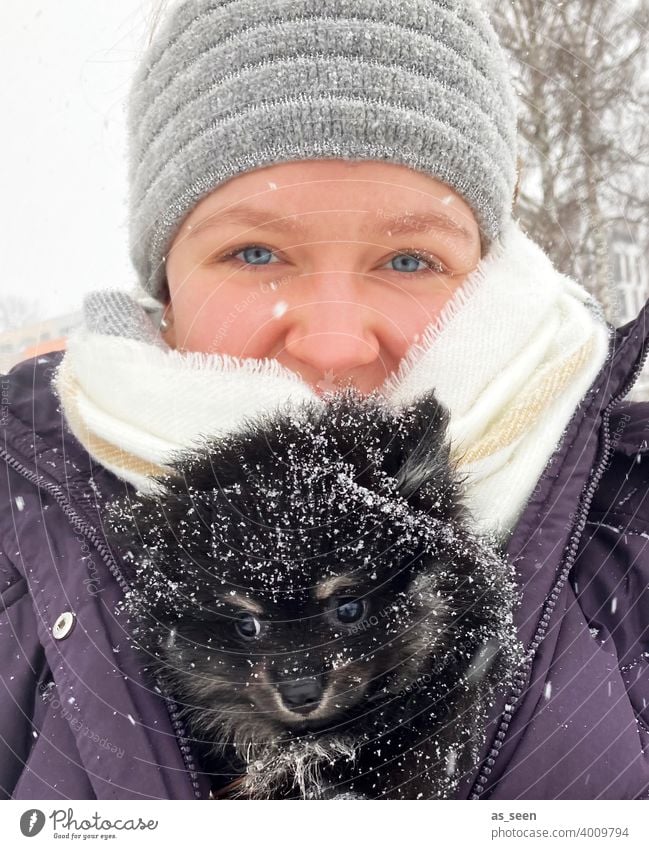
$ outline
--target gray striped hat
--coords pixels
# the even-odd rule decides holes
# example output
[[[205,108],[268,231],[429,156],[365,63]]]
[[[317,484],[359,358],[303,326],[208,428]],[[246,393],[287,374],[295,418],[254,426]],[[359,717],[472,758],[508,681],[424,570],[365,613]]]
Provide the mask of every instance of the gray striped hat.
[[[399,163],[421,171],[451,186],[472,207],[481,231],[483,254],[511,215],[516,176],[516,140],[517,108],[507,64],[495,33],[478,0],[185,0],[171,10],[135,72],[128,105],[131,257],[144,290],[163,301],[168,295],[164,262],[169,247],[189,210],[220,184],[237,174],[283,161],[320,158],[377,159]]]

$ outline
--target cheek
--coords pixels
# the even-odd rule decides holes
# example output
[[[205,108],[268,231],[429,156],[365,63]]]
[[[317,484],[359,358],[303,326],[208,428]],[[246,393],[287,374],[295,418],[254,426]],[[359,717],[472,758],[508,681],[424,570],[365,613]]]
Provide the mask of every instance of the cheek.
[[[248,280],[245,286],[230,280],[218,280],[208,271],[196,271],[186,277],[170,262],[167,269],[174,314],[174,346],[181,350],[259,358],[268,357],[283,346],[283,340],[290,331],[294,321],[306,322],[311,331],[317,331],[320,312],[317,301],[311,302],[308,289],[303,290],[294,284],[287,288],[271,289],[267,279],[254,283]],[[436,319],[464,281],[465,276],[456,278],[437,277],[425,280],[404,280],[403,284],[386,285],[385,280],[376,283],[368,280],[362,299],[366,308],[367,330],[373,333],[382,349],[385,362],[398,361]]]
[[[266,355],[273,329],[272,305],[280,299],[260,286],[244,288],[225,282],[215,285],[213,279],[203,280],[195,274],[184,286],[174,291],[173,284],[170,280],[173,306],[175,345],[178,349],[208,353],[224,353],[237,356],[261,357]]]
[[[442,311],[463,283],[465,278],[461,280],[437,282],[426,290],[410,291],[406,288],[401,290],[394,288],[384,299],[381,306],[381,311],[386,320],[391,323],[393,333],[399,338],[401,349],[400,354],[403,355],[411,345],[419,341],[428,327],[436,323]]]

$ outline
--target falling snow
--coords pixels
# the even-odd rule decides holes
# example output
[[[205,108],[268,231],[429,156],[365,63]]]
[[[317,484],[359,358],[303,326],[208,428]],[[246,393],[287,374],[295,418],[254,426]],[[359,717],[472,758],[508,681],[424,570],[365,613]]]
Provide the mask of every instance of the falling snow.
[[[283,316],[286,312],[288,308],[288,304],[284,301],[279,301],[273,306],[272,312],[273,318],[279,318]]]

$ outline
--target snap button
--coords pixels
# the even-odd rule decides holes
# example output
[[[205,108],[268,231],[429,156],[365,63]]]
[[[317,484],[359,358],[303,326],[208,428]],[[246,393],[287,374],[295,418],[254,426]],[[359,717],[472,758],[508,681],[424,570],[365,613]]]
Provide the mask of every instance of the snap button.
[[[75,625],[75,617],[73,613],[66,611],[57,618],[52,629],[52,633],[55,639],[59,640],[64,639],[69,636]]]

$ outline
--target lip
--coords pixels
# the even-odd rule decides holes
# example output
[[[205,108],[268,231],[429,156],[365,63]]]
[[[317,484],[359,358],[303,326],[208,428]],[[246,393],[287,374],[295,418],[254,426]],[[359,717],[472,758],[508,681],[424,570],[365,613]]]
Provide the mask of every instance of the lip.
[[[289,711],[282,705],[280,712],[276,719],[278,723],[284,730],[299,733],[326,727],[326,726],[336,722],[336,716],[331,714],[321,715],[317,715],[322,703],[318,703],[317,705],[304,708],[299,711]]]
[[[317,710],[320,705],[319,702],[315,704],[311,704],[298,709],[297,708],[292,711],[300,716],[305,717]]]
[[[285,730],[294,734],[298,734],[307,732],[324,730],[335,722],[335,718],[329,717],[322,717],[315,719],[311,719],[307,716],[302,716],[298,721],[282,726]]]
[[[328,724],[334,719],[330,716],[324,717],[313,717],[313,714],[317,712],[317,705],[316,707],[305,711],[291,711],[289,715],[286,711],[280,720],[282,725],[286,728],[300,729],[316,727],[322,724]]]

